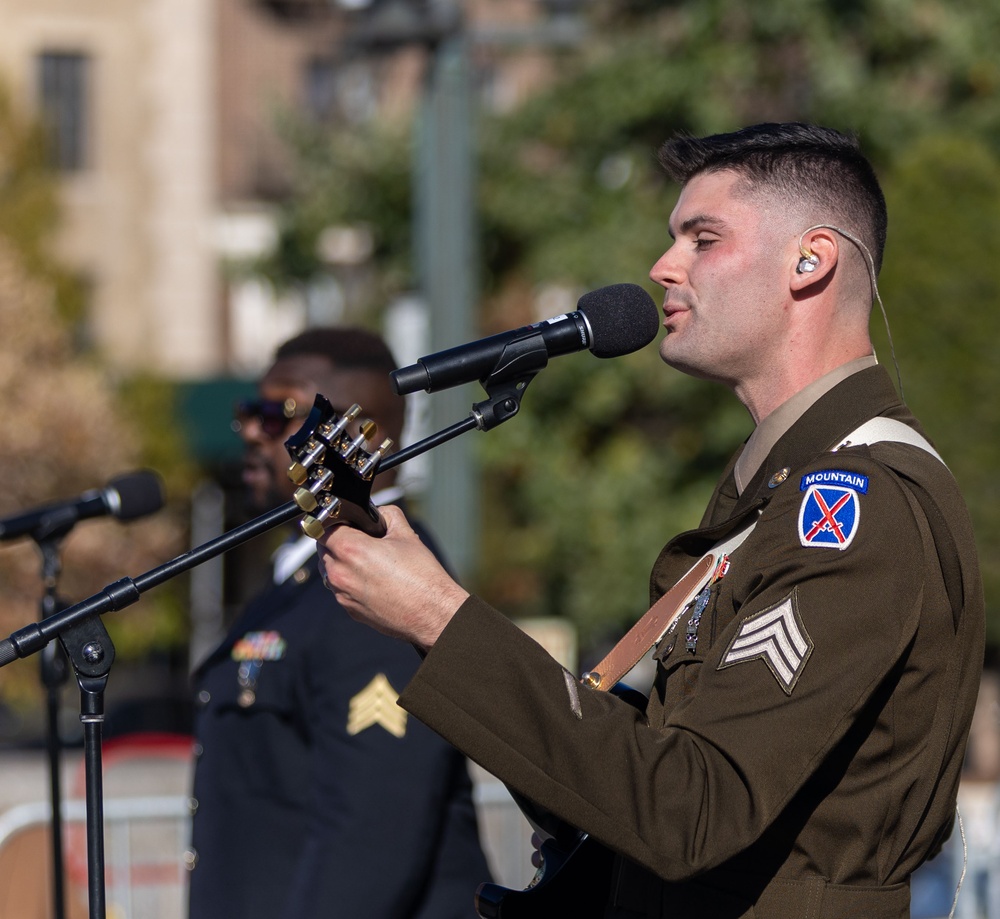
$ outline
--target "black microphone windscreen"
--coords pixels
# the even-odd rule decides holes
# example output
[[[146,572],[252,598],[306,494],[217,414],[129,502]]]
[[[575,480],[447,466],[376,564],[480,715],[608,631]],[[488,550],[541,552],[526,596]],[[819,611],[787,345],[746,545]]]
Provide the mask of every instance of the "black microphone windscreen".
[[[111,513],[117,518],[123,520],[131,520],[154,513],[162,508],[164,503],[164,491],[163,482],[159,474],[151,470],[142,470],[124,474],[109,481],[107,489],[117,493],[117,500],[111,508]]]
[[[623,283],[601,288],[583,295],[576,306],[586,317],[592,332],[593,343],[590,349],[594,355],[600,358],[610,358],[632,353],[650,343],[657,335],[660,325],[659,312],[651,296],[641,287],[635,284]]]

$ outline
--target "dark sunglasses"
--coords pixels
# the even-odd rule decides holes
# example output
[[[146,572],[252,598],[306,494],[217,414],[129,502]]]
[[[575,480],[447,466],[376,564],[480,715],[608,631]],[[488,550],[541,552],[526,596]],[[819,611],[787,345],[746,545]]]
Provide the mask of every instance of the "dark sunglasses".
[[[247,423],[252,420],[257,422],[265,436],[272,439],[280,438],[286,431],[291,420],[309,415],[310,407],[299,407],[292,398],[281,400],[258,399],[240,401],[234,409],[234,419],[231,425],[234,432],[240,432]]]

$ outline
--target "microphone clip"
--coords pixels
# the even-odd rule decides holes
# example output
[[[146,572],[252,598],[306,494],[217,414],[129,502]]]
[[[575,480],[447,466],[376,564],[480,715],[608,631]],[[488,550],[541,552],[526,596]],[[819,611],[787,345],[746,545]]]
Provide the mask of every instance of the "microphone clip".
[[[490,398],[472,405],[472,414],[479,430],[488,431],[518,414],[523,393],[534,378],[548,363],[548,351],[541,333],[537,333],[509,342],[505,347],[501,357],[488,376],[482,379],[480,383]]]

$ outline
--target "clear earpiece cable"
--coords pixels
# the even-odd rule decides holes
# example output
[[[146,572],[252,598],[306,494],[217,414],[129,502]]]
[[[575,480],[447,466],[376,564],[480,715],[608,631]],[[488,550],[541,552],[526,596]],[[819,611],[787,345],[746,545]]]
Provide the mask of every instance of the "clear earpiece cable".
[[[901,398],[904,398],[902,381],[886,310],[878,288],[876,271],[873,258],[870,251],[863,241],[851,233],[837,226],[828,224],[813,225],[803,232],[800,243],[805,234],[815,229],[825,228],[833,230],[843,236],[851,242],[863,253],[868,269],[874,298],[878,304],[883,317],[891,356],[897,377]]]

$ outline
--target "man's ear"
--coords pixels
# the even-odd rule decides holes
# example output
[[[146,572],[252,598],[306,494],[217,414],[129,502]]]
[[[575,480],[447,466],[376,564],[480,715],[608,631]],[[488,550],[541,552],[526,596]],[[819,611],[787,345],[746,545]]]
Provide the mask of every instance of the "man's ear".
[[[799,242],[797,257],[790,278],[790,286],[793,291],[803,291],[830,275],[839,258],[839,245],[836,234],[823,227],[817,227],[803,234]]]

